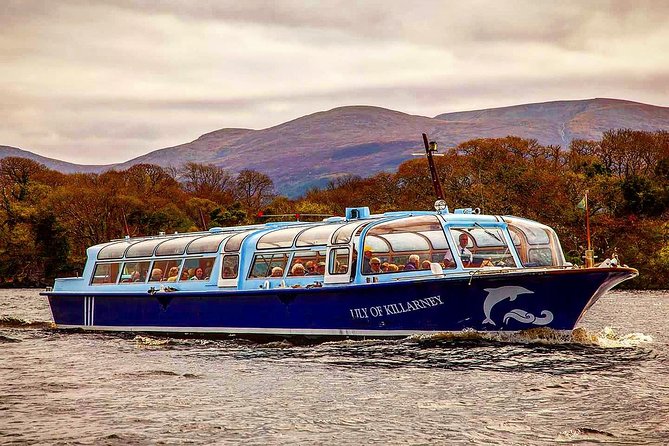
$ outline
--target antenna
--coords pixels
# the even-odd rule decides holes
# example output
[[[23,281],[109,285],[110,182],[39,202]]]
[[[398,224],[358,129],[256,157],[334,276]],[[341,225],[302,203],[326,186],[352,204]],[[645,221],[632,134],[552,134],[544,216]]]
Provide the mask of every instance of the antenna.
[[[434,141],[428,141],[427,133],[422,133],[422,136],[425,148],[425,154],[427,157],[429,167],[433,186],[437,200],[444,200],[444,196],[440,180],[435,166],[433,156],[444,156],[444,154],[437,153],[437,143]],[[421,153],[412,153],[412,155],[419,156],[425,156]]]

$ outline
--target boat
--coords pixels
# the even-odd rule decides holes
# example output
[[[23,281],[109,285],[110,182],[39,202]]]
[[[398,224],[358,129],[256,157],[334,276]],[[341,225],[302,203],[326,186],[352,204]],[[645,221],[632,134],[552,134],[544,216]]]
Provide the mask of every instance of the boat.
[[[393,337],[470,330],[508,333],[542,326],[559,331],[572,331],[587,310],[606,292],[619,283],[639,275],[636,269],[607,263],[604,267],[577,268],[566,261],[556,232],[546,225],[519,217],[480,214],[476,209],[455,209],[452,213],[441,199],[432,211],[407,211],[372,214],[367,207],[348,208],[343,216],[329,217],[317,222],[275,222],[239,227],[218,227],[202,232],[119,239],[87,248],[87,261],[80,277],[56,279],[53,288],[42,293],[48,299],[57,328],[98,331],[279,337]]]

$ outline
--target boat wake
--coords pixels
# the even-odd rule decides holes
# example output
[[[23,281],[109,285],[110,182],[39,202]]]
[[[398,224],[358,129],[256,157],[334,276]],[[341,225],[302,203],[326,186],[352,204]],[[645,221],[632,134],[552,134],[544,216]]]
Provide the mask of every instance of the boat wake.
[[[54,322],[49,321],[32,321],[27,319],[17,318],[9,316],[0,316],[0,328],[15,328],[38,329],[50,329],[55,328]]]
[[[407,340],[422,343],[433,341],[444,343],[451,342],[455,344],[472,343],[479,343],[483,345],[491,343],[528,344],[593,346],[605,348],[632,348],[654,343],[650,335],[640,333],[618,334],[613,328],[607,327],[597,332],[592,332],[580,327],[570,332],[558,331],[544,327],[539,327],[517,332],[485,332],[470,330],[459,332],[440,333],[427,335],[422,334],[410,336]]]

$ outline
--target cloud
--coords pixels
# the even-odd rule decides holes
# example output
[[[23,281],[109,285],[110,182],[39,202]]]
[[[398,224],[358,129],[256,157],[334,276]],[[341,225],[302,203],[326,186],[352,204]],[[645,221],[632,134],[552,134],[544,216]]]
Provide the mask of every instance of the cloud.
[[[478,1],[465,2],[421,1],[254,1],[104,1],[64,0],[57,2],[7,0],[0,4],[0,97],[0,144],[14,145],[46,155],[76,162],[119,162],[149,151],[195,139],[198,135],[223,127],[263,128],[320,110],[355,104],[377,105],[410,113],[432,116],[444,112],[549,100],[596,97],[615,97],[669,105],[669,56],[666,51],[669,32],[663,21],[669,11],[669,3],[609,1],[582,2]]]

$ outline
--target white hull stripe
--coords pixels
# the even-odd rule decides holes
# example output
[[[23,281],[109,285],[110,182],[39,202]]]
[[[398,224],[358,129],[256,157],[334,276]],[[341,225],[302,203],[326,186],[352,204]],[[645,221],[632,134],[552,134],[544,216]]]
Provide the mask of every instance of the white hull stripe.
[[[83,326],[89,327],[94,325],[94,305],[95,301],[93,296],[85,296],[83,302]]]
[[[227,327],[172,327],[150,326],[96,326],[60,325],[56,327],[63,329],[73,329],[77,328],[95,331],[136,332],[186,333],[234,334],[286,335],[307,335],[330,336],[387,336],[392,337],[422,334],[433,335],[439,333],[463,333],[463,331],[451,331],[401,330],[365,330],[343,329],[304,329]],[[492,334],[511,334],[519,331],[483,331],[479,333]],[[570,334],[572,330],[555,330],[560,333]]]

